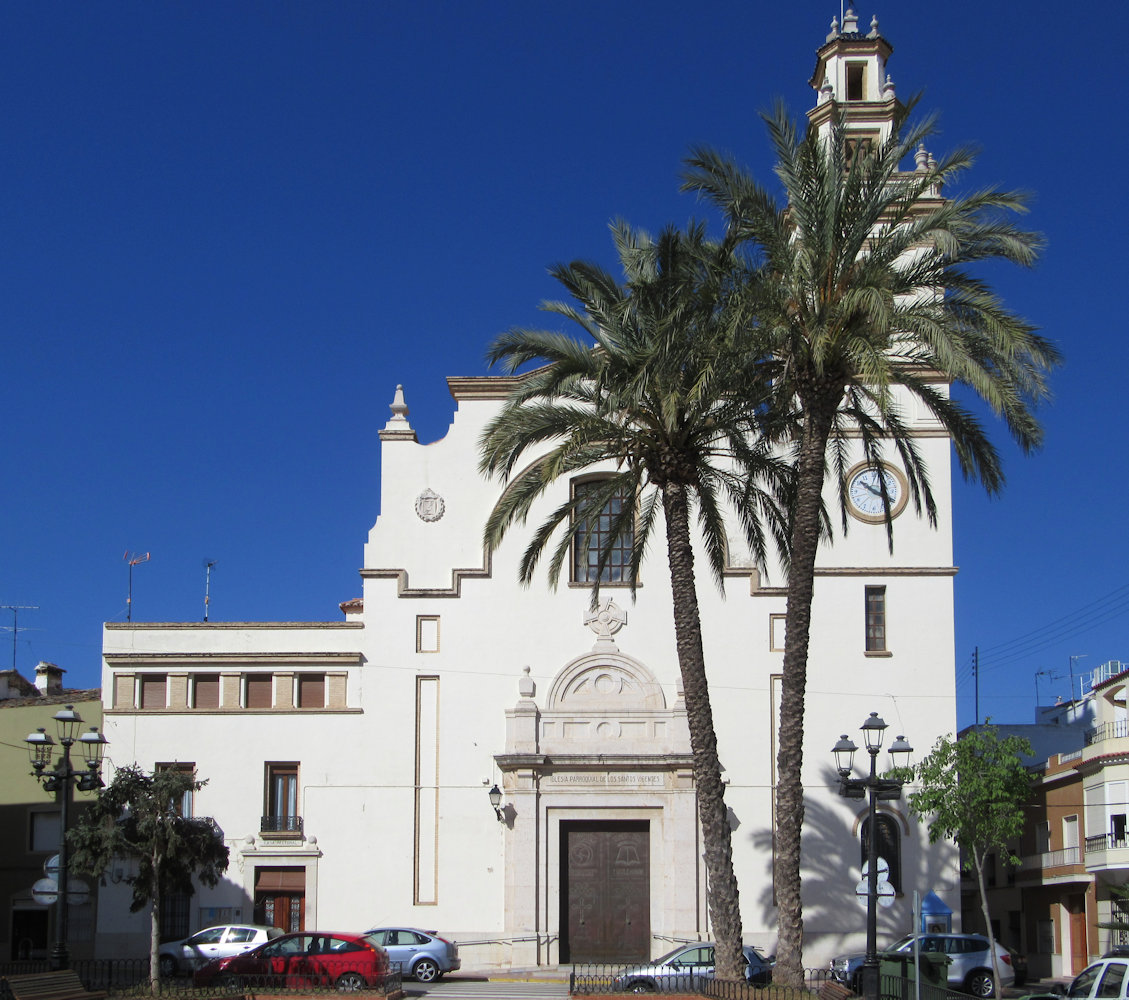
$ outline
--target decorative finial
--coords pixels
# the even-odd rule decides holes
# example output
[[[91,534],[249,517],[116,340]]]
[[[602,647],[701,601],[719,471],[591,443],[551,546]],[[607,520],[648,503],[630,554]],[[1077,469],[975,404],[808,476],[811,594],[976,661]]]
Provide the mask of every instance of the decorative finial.
[[[839,23],[837,18],[833,16],[830,27],[830,31],[826,38],[826,41],[831,41],[839,36]]]
[[[919,144],[915,153],[915,170],[922,172],[927,171],[930,158],[923,142]]]
[[[882,96],[884,100],[889,100],[895,98],[895,86],[890,75],[887,74],[884,85],[883,84]]]
[[[858,29],[858,20],[853,8],[848,8],[843,20],[843,32],[846,34],[856,34]]]
[[[519,694],[524,699],[529,699],[533,698],[535,691],[535,683],[530,676],[531,668],[527,665],[522,668],[523,674],[519,681]]]
[[[392,414],[386,425],[379,433],[382,440],[416,440],[416,436],[407,419],[409,411],[404,398],[403,386],[398,384],[390,408]]]
[[[819,92],[818,103],[822,104],[833,99],[833,86],[831,80],[830,73],[825,76]]]
[[[879,24],[877,15],[873,15],[870,24],[871,29],[868,36],[870,38],[875,38],[879,36],[878,24]]]

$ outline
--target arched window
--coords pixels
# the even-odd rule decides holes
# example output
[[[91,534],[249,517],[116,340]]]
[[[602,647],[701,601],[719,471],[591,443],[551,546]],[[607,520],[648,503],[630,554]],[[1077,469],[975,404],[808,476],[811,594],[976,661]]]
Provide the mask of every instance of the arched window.
[[[901,872],[901,856],[900,833],[897,820],[889,815],[879,814],[876,819],[877,837],[877,852],[879,857],[885,859],[889,867],[888,879],[898,894],[902,893]],[[861,829],[861,863],[865,865],[869,852],[869,818],[863,822]]]

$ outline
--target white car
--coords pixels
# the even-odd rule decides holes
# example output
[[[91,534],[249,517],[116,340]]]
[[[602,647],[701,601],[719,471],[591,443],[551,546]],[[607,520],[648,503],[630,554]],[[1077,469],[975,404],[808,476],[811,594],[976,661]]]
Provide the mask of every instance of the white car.
[[[213,959],[238,955],[282,935],[281,928],[256,925],[220,925],[201,930],[187,938],[161,944],[158,952],[159,974],[166,978],[183,973],[191,973]]]

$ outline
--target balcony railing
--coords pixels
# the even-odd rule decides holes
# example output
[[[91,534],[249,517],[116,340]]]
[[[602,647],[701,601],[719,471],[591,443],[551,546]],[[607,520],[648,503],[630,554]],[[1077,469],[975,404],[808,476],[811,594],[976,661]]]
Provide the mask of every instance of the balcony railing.
[[[263,815],[261,822],[260,832],[265,833],[288,834],[301,834],[303,830],[303,821],[301,816],[285,816]]]
[[[1051,851],[1024,857],[1020,866],[1022,870],[1045,870],[1051,868],[1080,864],[1082,859],[1082,849],[1077,846],[1059,850]],[[1089,838],[1086,846],[1089,848]]]
[[[1129,847],[1129,837],[1123,836],[1117,836],[1112,833],[1093,836],[1089,836],[1085,838],[1086,853],[1093,853],[1100,852],[1110,849],[1124,848]]]
[[[1109,739],[1129,736],[1129,720],[1122,719],[1102,724],[1086,731],[1084,741],[1087,746]]]

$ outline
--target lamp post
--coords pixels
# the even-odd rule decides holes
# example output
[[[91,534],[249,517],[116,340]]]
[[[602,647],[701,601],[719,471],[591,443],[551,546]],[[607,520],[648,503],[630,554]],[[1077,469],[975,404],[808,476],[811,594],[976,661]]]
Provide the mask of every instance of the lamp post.
[[[862,993],[867,1000],[879,1000],[879,967],[877,955],[877,906],[878,900],[877,801],[900,799],[903,780],[896,777],[879,777],[877,773],[877,759],[887,724],[873,711],[861,727],[870,760],[869,777],[858,779],[850,777],[854,754],[857,748],[844,733],[832,749],[839,777],[839,794],[848,798],[863,798],[869,795],[867,861],[867,935],[866,954],[862,969]],[[893,768],[907,767],[912,749],[903,735],[898,737],[889,749]]]
[[[50,957],[51,970],[67,969],[69,963],[68,940],[68,859],[67,836],[70,804],[75,784],[81,792],[95,790],[103,785],[99,772],[105,747],[108,742],[95,726],[80,736],[78,732],[83,720],[70,704],[54,715],[61,755],[54,761],[55,740],[42,728],[26,737],[33,774],[47,792],[55,794],[60,810],[60,835],[57,907],[56,914],[56,938]],[[87,770],[75,769],[71,762],[71,748],[76,743],[80,743]]]

